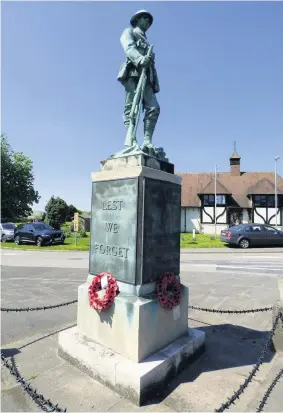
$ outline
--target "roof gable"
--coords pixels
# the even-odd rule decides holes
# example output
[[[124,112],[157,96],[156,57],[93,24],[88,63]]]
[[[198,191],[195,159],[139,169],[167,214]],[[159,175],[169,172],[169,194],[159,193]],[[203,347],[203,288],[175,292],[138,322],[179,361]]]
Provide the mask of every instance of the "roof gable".
[[[251,207],[250,201],[248,197],[249,193],[254,186],[265,178],[272,183],[274,180],[274,172],[244,172],[239,176],[233,176],[227,172],[225,173],[218,173],[217,176],[220,184],[224,186],[228,192],[240,207],[245,208]],[[214,173],[179,173],[175,174],[182,177],[182,206],[195,207],[201,207],[201,202],[198,194],[204,193],[204,190],[209,190],[209,185],[213,184],[213,194],[214,192]],[[283,179],[277,174],[277,180],[278,194],[283,194]],[[224,193],[218,188],[217,192]],[[274,185],[272,194],[274,194]]]
[[[275,191],[275,184],[268,179],[269,178],[264,177],[264,178],[258,181],[255,185],[251,185],[248,189],[247,191],[247,195],[251,195],[260,194],[258,195],[269,194],[274,195]],[[279,194],[283,194],[283,192],[277,187],[277,193]]]
[[[198,193],[200,194],[215,194],[215,179],[211,178],[210,182]],[[217,194],[225,194],[229,195],[231,194],[231,190],[230,192],[217,178],[216,183],[216,190]]]

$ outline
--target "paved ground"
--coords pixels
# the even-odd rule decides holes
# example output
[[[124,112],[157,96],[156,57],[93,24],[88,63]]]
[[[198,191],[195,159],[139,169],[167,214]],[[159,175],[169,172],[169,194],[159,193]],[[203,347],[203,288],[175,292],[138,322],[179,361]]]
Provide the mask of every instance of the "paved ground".
[[[202,329],[207,336],[205,353],[177,378],[166,391],[161,399],[153,401],[147,406],[138,408],[69,365],[57,356],[57,332],[76,323],[76,304],[62,308],[32,313],[2,313],[2,347],[7,357],[14,354],[19,371],[41,394],[70,411],[200,411],[212,411],[230,396],[243,382],[257,360],[268,330],[272,327],[271,313],[267,312],[248,315],[219,315],[194,311],[190,311],[189,326]],[[190,286],[190,304],[209,308],[238,309],[264,307],[272,304],[280,298],[276,279],[283,274],[283,250],[273,249],[250,250],[246,251],[225,249],[220,251],[183,251],[181,258],[181,274],[183,282]],[[6,250],[2,251],[2,307],[21,307],[54,304],[77,298],[77,287],[87,279],[88,254],[83,252],[39,252]],[[255,411],[265,391],[283,364],[283,356],[270,351],[264,364],[241,398],[229,411]],[[35,411],[39,410],[4,367],[2,370],[2,411]],[[265,407],[265,411],[282,411],[283,401],[283,385],[282,380],[277,385]]]

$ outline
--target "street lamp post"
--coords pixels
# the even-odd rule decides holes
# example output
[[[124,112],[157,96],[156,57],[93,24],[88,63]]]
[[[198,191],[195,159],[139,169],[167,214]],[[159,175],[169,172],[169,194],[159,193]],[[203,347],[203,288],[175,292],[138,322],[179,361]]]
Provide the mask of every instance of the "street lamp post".
[[[215,206],[214,204],[215,212],[215,226],[214,230],[215,234],[215,238],[216,240],[217,230],[217,221],[216,223],[217,215],[217,165],[215,165],[215,195],[214,193],[215,197]]]
[[[280,158],[280,156],[278,156],[274,158],[275,164],[274,176],[275,190],[275,226],[277,229],[277,215],[278,203],[277,186],[277,162]]]

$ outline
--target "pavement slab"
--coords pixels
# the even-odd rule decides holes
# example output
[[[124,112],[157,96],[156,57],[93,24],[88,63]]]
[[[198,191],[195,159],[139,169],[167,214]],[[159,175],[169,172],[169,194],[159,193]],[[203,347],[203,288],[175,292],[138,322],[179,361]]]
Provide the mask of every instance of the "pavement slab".
[[[45,396],[69,411],[158,411],[210,411],[219,406],[242,384],[256,362],[266,336],[264,333],[254,342],[243,340],[241,328],[234,331],[233,326],[208,326],[200,328],[207,334],[206,351],[191,365],[185,370],[164,390],[164,394],[157,400],[150,402],[148,406],[138,408],[109,389],[89,377],[64,361],[57,354],[57,333],[50,337],[46,337],[41,340],[36,336],[28,343],[24,340],[9,346],[5,346],[4,354],[14,356],[18,369],[25,379],[29,379],[32,386]],[[26,399],[20,386],[16,384],[15,379],[4,370],[2,380],[2,390],[5,394],[4,405],[2,402],[2,411],[16,411],[14,403],[22,403],[22,411],[31,411],[29,401],[22,402]],[[273,353],[269,351],[264,364],[236,406],[232,406],[231,411],[246,411],[249,402],[259,391],[260,385],[275,364],[276,358]],[[197,322],[191,322],[190,327],[196,327]]]
[[[250,402],[248,406],[249,411],[255,411],[259,406],[260,401],[263,399],[264,395],[268,389],[272,382],[279,372],[283,367],[283,353],[281,352],[276,354],[276,359],[268,373],[263,381],[261,386],[258,389],[254,397]],[[279,411],[278,408],[280,408],[281,413],[283,410],[283,378],[281,375],[281,378],[273,389],[268,398],[266,403],[263,408],[263,412],[274,412]]]
[[[44,396],[68,411],[152,411],[165,412],[170,411],[209,412],[217,408],[235,392],[248,376],[258,358],[272,324],[272,311],[249,314],[216,314],[189,309],[189,327],[202,329],[206,334],[206,351],[177,377],[158,398],[141,407],[137,407],[67,363],[58,356],[58,332],[76,325],[76,304],[65,307],[43,311],[24,313],[1,313],[2,325],[2,347],[5,357],[14,357],[19,370],[25,379]],[[273,250],[271,255],[279,258],[270,259],[271,251],[228,254],[221,250],[221,254],[206,252],[187,252],[182,254],[181,261],[188,260],[192,263],[181,264],[181,279],[189,288],[189,304],[213,309],[249,309],[272,305],[280,297],[276,277],[269,275],[267,262],[281,270],[283,262],[283,256]],[[77,287],[85,281],[87,276],[87,253],[61,252],[38,253],[22,251],[14,255],[5,257],[6,263],[2,268],[2,307],[23,307],[56,304],[77,298]],[[283,355],[269,350],[262,366],[239,400],[228,410],[232,412],[250,412],[255,411],[263,395],[283,364]],[[41,411],[29,397],[4,366],[1,371],[2,379],[1,411]],[[281,380],[270,395],[264,411],[283,412],[283,385]],[[217,271],[217,265],[228,261],[232,264],[236,259],[241,260],[247,271],[230,270]],[[257,274],[248,269],[251,255],[260,261],[261,268],[267,269]],[[195,268],[196,256],[201,265],[206,262],[210,267],[202,266]]]

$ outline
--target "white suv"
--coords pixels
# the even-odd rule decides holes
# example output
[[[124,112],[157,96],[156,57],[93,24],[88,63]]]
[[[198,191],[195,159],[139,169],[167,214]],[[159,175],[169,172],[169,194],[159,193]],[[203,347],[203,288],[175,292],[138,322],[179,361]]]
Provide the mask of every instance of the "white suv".
[[[1,223],[0,226],[0,230],[1,242],[12,241],[14,240],[14,233],[16,226],[14,223]]]

